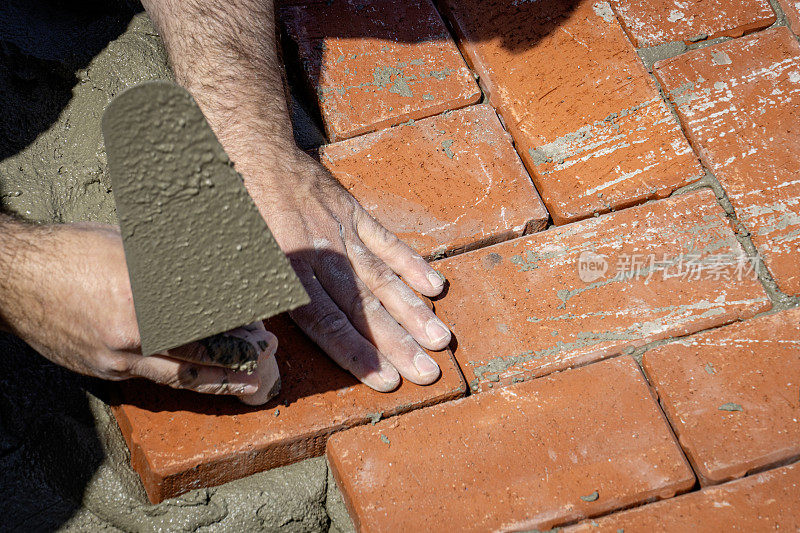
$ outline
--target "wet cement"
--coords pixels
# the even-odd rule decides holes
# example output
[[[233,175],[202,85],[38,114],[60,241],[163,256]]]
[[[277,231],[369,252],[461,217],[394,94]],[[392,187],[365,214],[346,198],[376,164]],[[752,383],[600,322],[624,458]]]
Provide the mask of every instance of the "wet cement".
[[[258,474],[214,488],[199,489],[157,505],[149,505],[137,475],[129,468],[129,453],[115,421],[103,399],[105,395],[102,382],[80,376],[54,365],[17,341],[0,339],[7,351],[1,354],[8,363],[0,375],[0,494],[0,529],[33,531],[60,528],[78,531],[141,531],[178,530],[215,532],[240,531],[326,531],[329,521],[325,509],[327,470],[324,458],[319,458]]]
[[[0,333],[0,502],[0,530],[131,531],[178,530],[217,531],[326,531],[330,525],[325,506],[327,495],[327,467],[321,458],[259,474],[215,488],[197,490],[154,506],[148,503],[137,475],[130,469],[128,451],[106,404],[104,383],[72,373],[49,362],[12,336]],[[134,15],[109,0],[87,2],[3,0],[0,13],[0,208],[32,221],[63,222],[90,220],[112,223],[116,218],[100,125],[104,107],[125,88],[150,79],[171,79],[163,47],[149,19],[143,14]],[[300,131],[303,142],[310,144],[322,142],[317,132]]]

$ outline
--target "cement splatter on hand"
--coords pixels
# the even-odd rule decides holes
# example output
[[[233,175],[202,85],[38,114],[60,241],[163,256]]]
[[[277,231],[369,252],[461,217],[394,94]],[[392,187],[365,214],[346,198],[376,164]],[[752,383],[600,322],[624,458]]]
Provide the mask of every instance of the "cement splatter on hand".
[[[740,405],[732,402],[728,402],[718,407],[718,410],[723,411],[733,412],[738,411],[743,411],[743,407]]]
[[[599,492],[595,491],[590,494],[585,496],[581,496],[580,498],[582,501],[589,502],[593,502],[599,499]]]
[[[220,334],[200,340],[199,343],[205,348],[207,357],[212,361],[228,368],[251,372],[255,370],[259,354],[255,346],[245,339],[236,336],[225,334]],[[266,347],[265,345],[262,352]]]

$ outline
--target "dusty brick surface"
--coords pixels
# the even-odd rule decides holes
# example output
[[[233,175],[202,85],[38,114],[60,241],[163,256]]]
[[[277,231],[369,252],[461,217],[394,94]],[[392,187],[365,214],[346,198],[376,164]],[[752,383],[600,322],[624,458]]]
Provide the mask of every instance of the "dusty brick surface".
[[[282,8],[280,15],[290,37],[295,42],[309,86],[316,93],[326,132],[332,141],[339,140],[394,125],[412,119],[422,118],[477,102],[481,96],[480,90],[452,40],[440,16],[429,0],[375,0],[367,3],[362,0],[334,0],[329,2],[307,2]]]
[[[456,343],[455,356],[472,390],[481,390],[600,359],[656,339],[691,333],[752,315],[771,307],[760,283],[745,268],[736,273],[743,252],[712,192],[702,190],[524,237],[433,263],[450,283],[448,294],[435,304],[437,313],[452,330]],[[606,264],[607,271],[579,272],[579,265]],[[718,280],[711,272],[717,264],[722,266]]]
[[[689,138],[726,190],[739,218],[751,233],[753,241],[782,290],[791,294],[800,294],[800,139],[800,45],[784,26],[689,53],[658,63],[655,71],[676,106]]]
[[[686,338],[679,342],[666,345],[645,353],[643,366],[660,399],[674,429],[702,484],[718,483],[742,476],[750,472],[800,457],[800,308],[728,326]]]
[[[326,146],[321,150],[321,161],[382,224],[426,257],[465,251],[543,229],[549,217],[538,194],[512,145],[510,136],[505,132],[491,106],[478,105]]]
[[[131,464],[140,476],[151,501],[157,502],[198,487],[213,486],[254,473],[322,454],[327,437],[333,432],[370,421],[379,415],[384,417],[461,396],[466,392],[466,386],[449,352],[430,353],[442,369],[442,376],[434,385],[422,387],[406,382],[395,393],[385,394],[373,391],[339,368],[317,348],[283,315],[267,322],[267,328],[279,338],[278,358],[282,382],[281,394],[265,406],[256,408],[245,406],[233,398],[208,396],[170,389],[145,382],[122,382],[118,390],[118,402],[112,408],[131,452]]]
[[[778,0],[779,4],[784,12],[788,22],[795,34],[800,34],[800,2],[796,0]]]
[[[695,156],[607,3],[580,1],[545,0],[534,2],[510,2],[503,0],[446,0],[442,2],[460,36],[460,45],[489,94],[490,102],[498,109],[556,225],[668,195],[674,189],[698,178],[702,173]]]
[[[683,41],[687,43],[724,36],[739,37],[748,32],[770,26],[776,19],[775,14],[767,0],[749,0],[745,2],[738,0],[612,0],[611,4],[635,46],[640,47],[653,46],[675,41]]]
[[[563,529],[563,533],[593,532],[604,533],[659,531],[689,531],[705,533],[713,533],[723,531],[795,531],[800,529],[800,464],[795,464],[726,484],[614,514]]]
[[[653,499],[670,497],[691,487],[695,479],[641,373],[632,358],[621,357],[560,374],[419,411],[372,426],[366,426],[335,435],[328,441],[327,458],[356,525],[362,531],[512,531],[550,528],[560,524]]]

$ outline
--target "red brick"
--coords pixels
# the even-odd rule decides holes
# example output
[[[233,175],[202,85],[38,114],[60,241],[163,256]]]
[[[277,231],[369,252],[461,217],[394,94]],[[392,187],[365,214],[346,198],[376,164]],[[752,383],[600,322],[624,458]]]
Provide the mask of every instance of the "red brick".
[[[281,16],[289,35],[296,44],[309,86],[317,93],[320,109],[327,134],[334,141],[377,130],[409,120],[422,118],[477,102],[481,96],[480,91],[451,38],[441,18],[429,0],[335,0],[331,2],[311,2],[286,7],[281,10]]]
[[[795,34],[800,34],[800,2],[796,0],[777,0],[783,10],[789,24]]]
[[[675,189],[698,178],[703,173],[688,143],[606,2],[545,0],[534,2],[509,2],[505,0],[444,0],[461,40],[460,45],[486,88],[491,103],[498,109],[556,225],[668,195]]]
[[[381,223],[426,257],[465,251],[543,229],[549,215],[512,145],[510,136],[504,131],[493,109],[487,105],[478,105],[326,146],[321,151],[321,161]]]
[[[752,234],[752,239],[782,290],[792,294],[800,294],[800,152],[800,46],[784,26],[737,40],[694,51],[657,64],[656,72],[677,108],[690,140],[726,190],[740,220]]]
[[[730,37],[740,37],[748,32],[770,26],[776,19],[775,14],[767,0],[701,0],[612,0],[612,5],[628,35],[637,47],[648,47],[676,41],[683,41],[688,44],[697,41],[725,36]]]
[[[714,533],[722,531],[759,531],[778,530],[795,531],[800,529],[800,465],[795,464],[733,482],[622,512],[565,528],[561,533],[574,533],[590,531],[594,533],[611,533],[645,531],[689,531],[701,533]]]
[[[328,436],[333,432],[368,422],[374,415],[388,416],[464,395],[466,387],[449,352],[430,353],[442,369],[442,377],[433,385],[422,387],[406,382],[394,393],[386,394],[373,391],[336,366],[283,315],[267,322],[267,328],[275,333],[280,343],[277,355],[281,373],[282,389],[278,397],[262,407],[249,407],[230,397],[205,396],[191,392],[171,389],[140,381],[121,383],[118,390],[119,398],[113,410],[131,452],[131,465],[139,473],[150,500],[155,503],[198,487],[216,485],[254,473],[322,454]]]
[[[538,233],[434,263],[449,282],[449,293],[435,305],[437,313],[451,328],[456,341],[455,357],[474,391],[545,374],[604,358],[657,339],[691,333],[761,312],[771,306],[760,283],[751,277],[714,280],[710,271],[700,271],[692,263],[714,266],[710,263],[735,262],[743,252],[712,192],[703,190]],[[604,257],[609,269],[595,279],[579,275],[579,263],[592,264],[597,256]],[[737,278],[734,264],[722,269],[730,278]]]
[[[694,477],[634,360],[624,357],[415,412],[385,422],[341,433],[329,439],[327,458],[357,528],[362,531],[505,531],[550,528],[566,522],[659,498],[668,498],[693,486]]]
[[[643,367],[658,393],[665,411],[702,484],[715,484],[800,457],[800,309],[794,309],[692,336],[645,353]]]

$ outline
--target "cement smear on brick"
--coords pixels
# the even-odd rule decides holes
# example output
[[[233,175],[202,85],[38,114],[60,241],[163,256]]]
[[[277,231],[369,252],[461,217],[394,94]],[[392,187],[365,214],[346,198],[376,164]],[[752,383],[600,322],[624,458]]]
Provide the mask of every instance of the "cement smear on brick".
[[[200,489],[155,506],[148,504],[136,474],[130,469],[128,452],[114,420],[103,401],[103,384],[54,366],[13,337],[0,332],[0,451],[0,514],[3,525],[15,530],[118,531],[193,530],[202,532],[255,530],[282,531],[326,531],[329,521],[325,511],[327,470],[323,459],[315,459],[248,477],[216,488]],[[105,106],[122,90],[146,80],[171,78],[162,45],[149,19],[141,13],[131,18],[122,6],[118,12],[107,1],[81,2],[6,0],[0,8],[0,182],[0,208],[34,222],[96,221],[114,223],[116,218],[100,125]]]

